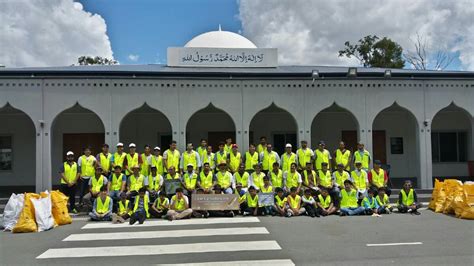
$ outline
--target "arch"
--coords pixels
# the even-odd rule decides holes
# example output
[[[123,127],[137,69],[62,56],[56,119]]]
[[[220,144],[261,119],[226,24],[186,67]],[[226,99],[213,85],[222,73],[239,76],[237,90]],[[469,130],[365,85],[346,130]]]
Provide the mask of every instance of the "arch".
[[[223,141],[228,137],[232,138],[234,144],[236,140],[236,129],[235,122],[229,114],[223,110],[215,107],[213,103],[209,103],[206,107],[199,110],[190,116],[186,124],[186,143],[193,143],[197,148],[197,146],[203,138],[208,140],[209,145],[213,146],[213,150],[217,150],[218,142]]]
[[[73,106],[58,113],[54,119],[51,126],[51,160],[53,172],[54,174],[56,168],[61,164],[65,157],[65,153],[70,150],[74,152],[76,159],[81,155],[84,148],[90,145],[93,155],[97,154],[101,151],[101,146],[105,141],[105,130],[104,123],[101,119],[98,114],[89,109],[85,108],[77,102]],[[53,185],[59,184],[59,178],[53,178]],[[53,174],[53,177],[58,176]]]
[[[0,129],[0,186],[7,186],[12,187],[17,191],[9,191],[11,192],[34,191],[36,183],[36,169],[35,165],[25,165],[24,163],[36,162],[36,130],[34,122],[28,114],[21,110],[16,108],[8,102],[2,107],[0,107],[0,122],[2,125]]]
[[[359,138],[359,122],[353,113],[347,109],[342,107],[335,102],[333,104],[319,112],[313,119],[311,126],[311,142],[313,146],[321,140],[324,140],[328,149],[337,149],[339,141],[343,140],[346,144],[346,148],[352,151],[356,150],[356,144]]]
[[[284,109],[279,107],[273,102],[269,106],[261,110],[254,115],[250,122],[249,129],[249,142],[257,144],[261,136],[265,136],[269,142],[273,144],[274,150],[281,154],[284,152],[284,147],[286,143],[291,143],[296,149],[298,140],[298,126],[295,118],[291,113]]]
[[[132,110],[124,116],[120,122],[119,131],[119,141],[125,143],[130,143],[132,142],[136,144],[139,150],[146,145],[155,146],[167,146],[172,139],[172,126],[170,121],[164,113],[156,109],[151,107],[146,102],[141,106]]]
[[[374,160],[380,160],[384,164],[390,165],[390,175],[392,184],[396,187],[400,187],[404,179],[411,179],[416,185],[421,186],[420,167],[419,144],[418,123],[414,114],[406,108],[401,106],[395,101],[391,106],[387,107],[379,112],[375,117],[372,124],[372,140],[373,152],[372,156]]]

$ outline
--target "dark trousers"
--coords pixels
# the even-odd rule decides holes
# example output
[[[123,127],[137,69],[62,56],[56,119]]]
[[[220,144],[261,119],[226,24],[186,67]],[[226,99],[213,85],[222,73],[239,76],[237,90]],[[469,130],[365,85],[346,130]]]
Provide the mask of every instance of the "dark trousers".
[[[146,213],[143,209],[142,211],[137,211],[133,213],[132,214],[130,218],[130,224],[134,224],[137,220],[139,223],[139,224],[143,224],[146,218]]]
[[[388,186],[386,187],[385,188],[385,194],[390,197],[392,191],[391,190]],[[373,191],[378,191],[378,190],[375,186],[371,186],[371,189],[375,190]]]
[[[398,211],[401,213],[407,213],[409,209],[408,206],[403,205],[399,205],[398,207]],[[420,208],[420,204],[417,203],[416,206],[416,210]]]
[[[70,187],[66,184],[62,184],[60,187],[60,191],[64,194],[69,198],[69,205],[68,209],[70,213],[75,207],[75,198],[76,194],[77,186],[76,184]]]
[[[83,204],[83,198],[86,193],[88,193],[89,189],[89,184],[88,186],[89,179],[80,179],[79,186],[79,200],[80,204]]]
[[[302,206],[306,211],[308,216],[316,216],[317,212],[317,210],[314,205],[304,203]]]
[[[248,207],[243,211],[250,213],[250,215],[253,215],[255,210],[256,208],[257,210],[257,215],[262,215],[264,211],[264,208],[262,207],[254,208],[256,207]]]
[[[223,210],[225,211],[209,211],[209,216],[212,217],[232,217],[234,216],[233,212],[228,210]]]
[[[155,218],[160,218],[166,215],[167,211],[167,209],[161,210],[163,211],[158,211],[158,212],[152,208],[150,208],[149,211],[150,215]]]

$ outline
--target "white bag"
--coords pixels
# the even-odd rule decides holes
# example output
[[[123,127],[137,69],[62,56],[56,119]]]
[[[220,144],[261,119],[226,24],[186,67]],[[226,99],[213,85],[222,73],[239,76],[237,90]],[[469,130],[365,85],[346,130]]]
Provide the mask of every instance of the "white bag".
[[[24,194],[18,194],[13,193],[9,199],[5,207],[3,217],[3,223],[4,231],[11,231],[16,224],[21,213],[23,208],[24,202]]]
[[[33,203],[35,210],[35,216],[36,222],[38,226],[38,232],[45,231],[50,229],[54,227],[54,220],[52,214],[51,194],[50,196],[48,193],[48,196],[44,198],[37,199],[31,198],[31,202]]]

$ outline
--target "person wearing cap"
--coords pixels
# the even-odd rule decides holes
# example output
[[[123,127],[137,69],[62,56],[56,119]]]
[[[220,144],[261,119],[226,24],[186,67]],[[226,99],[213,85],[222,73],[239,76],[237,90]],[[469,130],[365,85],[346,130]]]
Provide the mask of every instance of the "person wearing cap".
[[[258,191],[260,191],[264,184],[263,179],[265,175],[266,174],[261,171],[261,164],[256,164],[254,170],[255,170],[250,176],[248,182],[248,188],[253,187]]]
[[[350,175],[347,171],[344,170],[345,166],[343,163],[339,163],[338,165],[337,163],[337,170],[333,172],[332,177],[332,181],[334,194],[339,194],[342,189],[344,189],[344,181],[347,180],[353,181]],[[339,207],[339,202],[338,197],[334,197],[334,205],[335,207]]]
[[[200,157],[201,162],[203,162],[203,159],[207,151],[207,148],[208,144],[206,139],[202,139],[201,138],[200,145],[196,150],[198,153]]]
[[[177,188],[176,190],[176,194],[172,196],[169,209],[167,213],[167,217],[169,221],[181,219],[191,216],[193,212],[191,208],[189,208],[189,201],[187,196],[183,194],[183,189],[181,188]]]
[[[197,187],[202,188],[205,194],[210,194],[214,185],[217,183],[216,177],[215,176],[211,170],[209,162],[205,162],[203,165],[203,170],[200,172],[199,177],[197,181]]]
[[[219,166],[219,170],[216,174],[217,184],[219,184],[222,189],[225,193],[226,194],[233,194],[232,187],[235,187],[234,180],[231,173],[227,171],[227,166],[226,162],[222,162],[217,166]]]
[[[225,145],[224,149],[228,155],[229,154],[232,152],[232,139],[233,138],[229,137],[225,139]]]
[[[355,168],[351,173],[351,177],[353,181],[353,184],[358,193],[359,198],[361,198],[361,199],[367,195],[367,189],[369,186],[367,173],[366,171],[362,169],[362,162],[360,161],[356,161],[355,164]]]
[[[238,168],[238,171],[235,172],[233,176],[234,182],[235,180],[234,184],[240,183],[244,188],[242,190],[246,192],[249,178],[249,173],[245,171],[245,168],[243,163],[241,163]],[[236,187],[234,186],[233,188],[235,189]]]
[[[301,190],[302,182],[301,174],[296,171],[297,167],[296,163],[292,163],[291,166],[290,171],[283,174],[284,190],[288,193],[290,192],[292,188],[296,188],[296,193],[299,194]]]
[[[225,147],[225,143],[221,141],[218,145],[218,150],[215,154],[215,165],[219,166],[222,162],[227,162],[227,158],[228,154],[225,150],[224,147]]]
[[[84,204],[83,199],[85,194],[87,194],[89,189],[89,181],[91,177],[95,175],[95,168],[97,164],[96,158],[92,155],[91,154],[91,149],[90,147],[86,147],[83,151],[84,154],[78,158],[78,162],[77,163],[78,165],[81,169],[81,174],[80,181],[81,179],[81,184],[79,188],[80,192],[79,197],[79,201],[81,205]]]
[[[66,153],[66,160],[61,166],[59,170],[61,187],[60,188],[61,192],[66,195],[69,199],[69,204],[68,208],[69,212],[77,213],[75,206],[75,199],[77,188],[77,184],[80,177],[81,169],[74,160],[74,154],[71,150]]]
[[[321,170],[322,168],[322,163],[324,162],[328,164],[328,169],[332,168],[330,162],[332,158],[329,151],[326,149],[325,148],[325,143],[324,141],[320,141],[318,144],[318,148],[314,150],[315,162],[315,167],[316,171]]]
[[[172,140],[169,147],[163,154],[163,160],[164,168],[167,173],[170,167],[174,167],[175,170],[180,168],[179,167],[180,157],[180,152],[176,149],[177,145],[176,141]]]
[[[241,163],[242,163],[241,154],[238,150],[238,145],[236,144],[232,144],[232,148],[230,153],[228,154],[227,161],[228,166],[229,164],[229,169],[232,174],[238,171],[238,169]]]
[[[107,188],[106,186],[102,186],[99,190],[99,192],[98,196],[94,201],[92,211],[88,214],[91,220],[94,221],[111,221],[112,219],[113,199],[108,196],[107,193]]]
[[[364,147],[365,147],[363,143],[359,141],[357,145],[357,151],[354,152],[354,154],[353,158],[354,164],[357,162],[361,162],[361,168],[367,172],[368,172],[371,159],[371,155],[370,154]]]
[[[334,165],[336,166],[339,164],[343,164],[344,168],[346,171],[350,171],[351,155],[351,151],[346,149],[345,145],[346,144],[342,141],[339,142],[339,147],[334,153]]]
[[[263,172],[266,174],[270,171],[272,167],[274,162],[278,162],[281,166],[280,158],[277,152],[273,151],[273,147],[272,144],[268,143],[267,142],[267,146],[265,150],[261,153],[260,154],[260,161],[262,165]]]
[[[297,151],[298,166],[298,170],[302,170],[305,169],[308,162],[312,162],[314,158],[314,152],[307,146],[307,142],[308,141],[304,140],[302,141],[301,142],[301,146]]]
[[[113,155],[111,159],[112,165],[114,168],[117,164],[118,165],[121,167],[122,171],[125,171],[124,166],[124,162],[126,158],[127,154],[123,151],[124,147],[123,143],[119,142],[116,146],[116,151]]]
[[[260,137],[260,143],[258,144],[257,149],[258,154],[260,154],[266,150],[267,144],[267,138],[265,136],[261,136],[263,137]]]
[[[180,175],[176,170],[174,166],[170,166],[170,168],[168,170],[168,174],[166,174],[166,178],[164,179],[169,180],[180,180]]]
[[[97,153],[96,159],[100,166],[102,167],[104,176],[109,176],[112,170],[112,155],[109,151],[109,145],[107,144],[103,144],[102,147],[102,152],[98,154]]]
[[[93,199],[97,198],[97,197],[101,191],[102,186],[103,187],[107,188],[108,179],[104,176],[102,174],[102,168],[98,165],[95,169],[95,175],[88,180],[89,192],[89,193],[84,196],[84,198],[90,200],[92,204]]]
[[[145,145],[144,148],[144,152],[140,155],[141,159],[141,174],[145,176],[149,176],[150,172],[150,166],[149,162],[151,161],[152,156],[151,152],[151,148],[149,145]]]
[[[163,157],[160,155],[161,151],[160,147],[156,146],[153,150],[153,154],[149,157],[148,164],[150,168],[150,172],[151,171],[151,167],[155,167],[157,172],[157,174],[162,175],[164,174],[164,170]]]
[[[213,153],[213,149],[212,146],[207,146],[206,149],[201,158],[201,161],[203,168],[205,163],[208,163],[210,168],[211,172],[214,172],[215,168],[215,153]]]
[[[247,171],[250,175],[254,170],[254,165],[258,164],[259,162],[259,154],[260,153],[256,152],[256,148],[254,144],[250,144],[249,146],[249,150],[246,152],[244,157],[243,158],[242,162],[245,166],[245,171]]]
[[[313,166],[310,160],[306,164],[305,170],[302,171],[302,177],[303,181],[302,186],[306,188],[304,189],[318,190],[317,181],[317,175],[315,171],[313,170]]]
[[[391,194],[391,189],[387,186],[388,182],[388,176],[386,172],[381,167],[381,161],[379,160],[374,160],[373,164],[373,168],[372,170],[368,172],[368,180],[371,187],[373,189],[376,191],[381,187],[385,188],[385,192],[389,197]]]
[[[280,168],[278,162],[275,162],[274,161],[272,170],[268,172],[267,176],[270,178],[271,183],[274,188],[283,188],[283,172]]]
[[[136,146],[134,143],[130,143],[129,146],[129,153],[127,154],[125,159],[123,168],[125,169],[125,173],[128,177],[129,176],[132,174],[132,170],[131,167],[137,166],[141,169],[142,159],[136,151]]]
[[[154,200],[157,196],[161,189],[163,185],[164,179],[161,175],[157,173],[157,168],[153,165],[150,169],[150,174],[148,177],[148,188],[147,186],[150,196],[151,200]]]
[[[194,170],[194,166],[192,163],[188,163],[187,167],[187,171],[183,174],[181,182],[184,189],[185,194],[189,196],[195,191],[197,183],[198,176],[196,172]]]
[[[113,172],[108,178],[108,187],[109,195],[114,201],[118,202],[120,195],[125,191],[127,179],[126,175],[123,174],[120,166],[116,165]]]
[[[133,173],[128,177],[127,192],[129,198],[133,199],[138,193],[141,188],[144,187],[148,186],[148,178],[141,174],[140,171],[140,167],[139,165],[135,165],[131,167],[131,169]]]
[[[199,168],[201,167],[201,163],[199,154],[193,149],[193,144],[188,142],[187,146],[186,151],[182,154],[180,162],[180,173],[184,173],[186,167],[190,164],[192,165],[195,172],[199,172]]]
[[[285,146],[285,152],[281,157],[281,167],[283,172],[285,172],[290,171],[291,165],[291,163],[297,163],[298,161],[298,156],[294,153],[292,151],[292,145],[289,143],[288,142]]]

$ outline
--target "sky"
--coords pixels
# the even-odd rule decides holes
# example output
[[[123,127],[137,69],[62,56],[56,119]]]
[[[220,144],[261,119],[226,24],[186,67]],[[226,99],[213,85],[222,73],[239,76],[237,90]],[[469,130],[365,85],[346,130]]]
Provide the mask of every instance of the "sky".
[[[61,66],[74,64],[81,55],[96,55],[116,59],[121,64],[166,64],[166,47],[181,46],[198,34],[218,29],[219,25],[225,30],[239,33],[250,39],[259,47],[278,47],[280,65],[328,65],[351,66],[358,65],[357,60],[338,57],[338,51],[343,48],[345,41],[355,42],[364,36],[371,34],[388,37],[401,45],[405,51],[413,50],[413,41],[418,33],[426,40],[428,51],[447,51],[454,61],[448,69],[474,71],[474,0],[443,1],[439,0],[330,0],[167,0],[0,0],[0,64],[10,67],[41,66]]]

